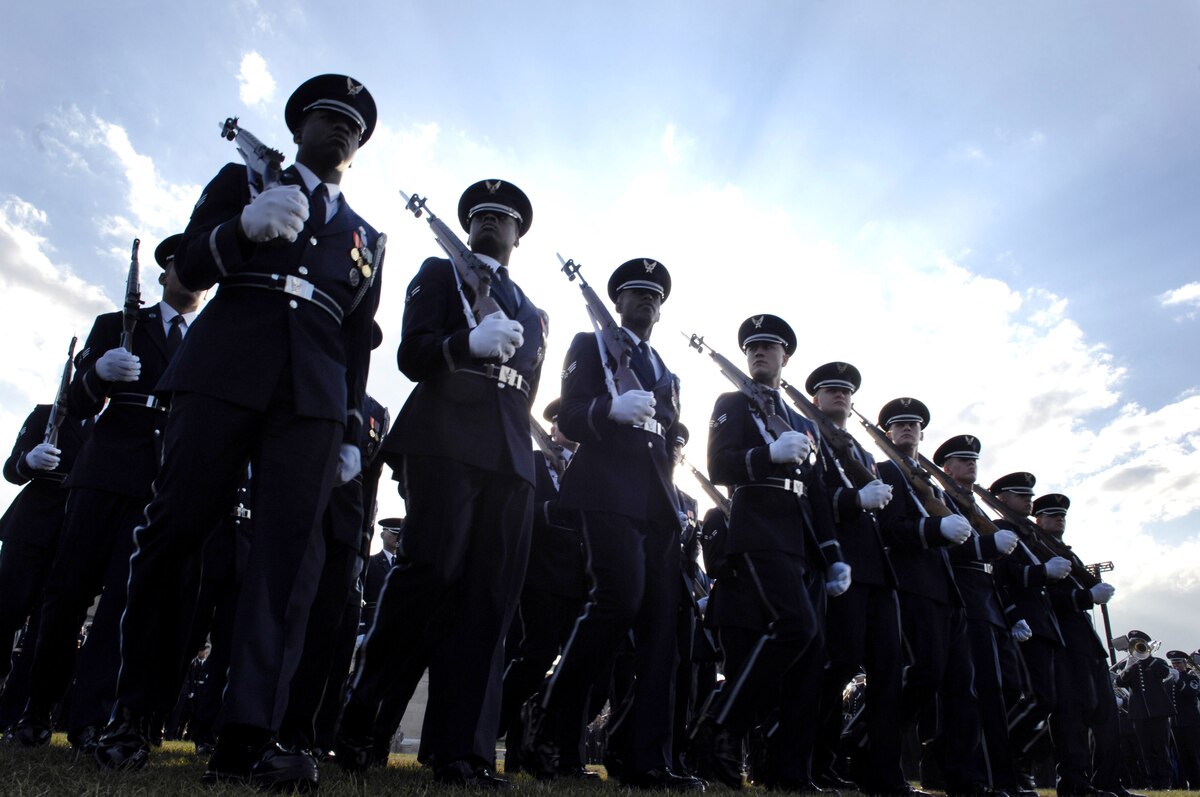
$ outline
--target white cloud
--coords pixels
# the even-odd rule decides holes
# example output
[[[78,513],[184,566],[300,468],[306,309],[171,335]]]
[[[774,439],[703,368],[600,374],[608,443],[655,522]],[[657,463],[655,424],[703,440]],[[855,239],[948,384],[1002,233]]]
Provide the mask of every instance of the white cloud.
[[[1165,292],[1156,297],[1164,308],[1179,307],[1189,309],[1185,314],[1187,318],[1195,318],[1200,308],[1200,282],[1193,282]]]
[[[276,87],[276,82],[270,73],[265,59],[256,51],[252,51],[245,54],[241,62],[238,77],[240,88],[240,98],[245,104],[263,107],[274,98]]]
[[[660,148],[670,165],[677,165],[682,161],[694,143],[692,139],[680,135],[675,124],[667,124],[660,141]]]

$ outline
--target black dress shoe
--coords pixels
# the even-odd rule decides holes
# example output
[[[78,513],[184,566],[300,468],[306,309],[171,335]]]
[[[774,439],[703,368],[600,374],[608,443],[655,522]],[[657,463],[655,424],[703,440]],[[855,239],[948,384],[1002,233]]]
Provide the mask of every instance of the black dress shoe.
[[[52,735],[52,726],[49,712],[35,711],[27,709],[14,728],[12,735],[15,742],[21,746],[30,748],[47,746],[50,742]]]
[[[556,775],[561,778],[570,779],[581,781],[600,781],[601,777],[600,773],[590,770],[583,766],[563,766],[558,769]]]
[[[77,757],[82,756],[89,756],[93,754],[97,745],[100,733],[100,729],[93,725],[89,725],[80,730],[68,733],[67,738],[70,745],[74,751]]]
[[[263,789],[301,792],[315,790],[318,786],[318,771],[316,759],[310,751],[284,747],[276,742],[264,748],[250,768],[250,781],[253,786]]]
[[[509,781],[498,775],[488,767],[475,765],[465,760],[459,760],[435,769],[434,778],[436,782],[448,785],[501,790],[511,789],[512,785]]]
[[[144,717],[133,713],[130,709],[122,707],[100,734],[93,756],[98,765],[104,768],[122,771],[135,771],[144,768],[148,762],[150,754],[150,745],[147,733],[148,720]]]
[[[648,789],[664,789],[674,791],[704,791],[706,787],[705,781],[692,776],[678,775],[668,768],[658,768],[622,778],[622,784],[633,788]]]
[[[244,784],[250,781],[252,766],[257,759],[265,743],[261,740],[256,741],[240,738],[234,733],[222,732],[217,744],[212,749],[212,753],[201,779],[205,785],[213,786],[221,784]]]

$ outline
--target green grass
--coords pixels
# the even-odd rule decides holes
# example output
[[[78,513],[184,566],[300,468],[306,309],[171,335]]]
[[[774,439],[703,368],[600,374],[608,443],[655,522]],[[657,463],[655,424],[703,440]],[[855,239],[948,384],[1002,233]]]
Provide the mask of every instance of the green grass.
[[[62,734],[55,734],[50,747],[32,750],[0,744],[0,795],[22,797],[96,796],[169,797],[176,795],[203,795],[207,797],[246,796],[255,792],[244,786],[206,787],[199,782],[207,760],[196,756],[190,742],[168,742],[154,752],[148,769],[135,773],[116,773],[100,770],[89,760],[76,761]],[[481,792],[443,786],[434,782],[430,772],[417,765],[413,755],[392,754],[387,770],[375,769],[361,776],[351,776],[334,767],[322,767],[319,794],[328,797],[365,797],[369,795],[467,795]],[[630,791],[614,784],[541,783],[523,774],[512,778],[516,793],[535,797],[553,794],[557,797],[594,797],[615,792],[626,793]],[[1187,792],[1148,792],[1149,797],[1183,796]],[[733,795],[730,789],[711,784],[708,791]],[[750,794],[766,794],[755,786],[745,791]],[[1040,791],[1043,797],[1054,797],[1053,789]],[[843,793],[842,797],[857,797],[857,793]]]

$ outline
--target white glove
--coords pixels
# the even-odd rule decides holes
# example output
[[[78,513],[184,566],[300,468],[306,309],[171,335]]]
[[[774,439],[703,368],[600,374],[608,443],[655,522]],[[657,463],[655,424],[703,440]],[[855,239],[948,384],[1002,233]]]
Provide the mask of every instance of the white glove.
[[[993,536],[997,550],[1004,555],[1010,554],[1016,549],[1019,538],[1015,532],[1004,529],[1000,529],[995,532]]]
[[[1044,564],[1048,580],[1052,581],[1056,581],[1060,580],[1068,575],[1071,569],[1071,563],[1068,559],[1058,556],[1054,556]]]
[[[613,398],[608,417],[619,424],[628,425],[640,425],[654,416],[655,401],[653,393],[642,390],[631,390]]]
[[[361,472],[361,453],[358,447],[351,444],[343,443],[340,448],[337,465],[336,482],[339,486],[348,482]]]
[[[1019,619],[1013,626],[1011,630],[1012,639],[1020,643],[1027,642],[1033,635],[1030,627],[1024,619]]]
[[[779,464],[791,462],[800,462],[807,458],[812,449],[812,441],[807,435],[794,431],[786,431],[777,439],[769,444],[770,458],[772,463]]]
[[[888,504],[892,496],[892,487],[877,479],[863,486],[858,492],[858,504],[865,510],[874,510],[881,509]]]
[[[523,327],[519,322],[509,319],[501,312],[498,311],[483,318],[480,322],[469,334],[469,346],[472,356],[485,359],[498,358],[504,363],[515,354],[516,350],[523,345]]]
[[[243,208],[239,224],[246,237],[257,243],[283,238],[291,243],[295,241],[309,215],[309,201],[301,187],[296,185],[278,185],[261,192],[250,204]]]
[[[942,519],[940,526],[940,531],[945,539],[955,545],[959,545],[969,538],[971,531],[970,523],[960,515],[952,514]]]
[[[1172,667],[1169,671],[1167,678],[1164,679],[1164,683],[1168,682],[1173,683],[1180,681],[1180,672]]]
[[[1115,592],[1115,588],[1109,584],[1102,582],[1089,589],[1093,602],[1097,604],[1106,604],[1113,596]]]
[[[48,443],[40,443],[25,455],[25,462],[31,469],[48,471],[52,470],[60,464],[61,451],[57,448]]]
[[[140,358],[120,347],[106,351],[97,361],[95,368],[96,373],[102,380],[112,382],[129,382],[136,381],[140,375]]]
[[[844,562],[836,562],[827,568],[825,588],[827,593],[830,597],[838,597],[847,591],[851,584],[851,566]]]

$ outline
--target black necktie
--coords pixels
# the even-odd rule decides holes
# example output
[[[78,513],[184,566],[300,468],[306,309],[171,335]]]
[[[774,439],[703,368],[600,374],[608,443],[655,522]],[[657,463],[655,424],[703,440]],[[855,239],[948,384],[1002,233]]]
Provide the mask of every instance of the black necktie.
[[[309,220],[310,226],[314,229],[319,229],[325,225],[327,216],[328,196],[328,190],[325,184],[321,183],[312,193],[310,200],[310,209]]]
[[[635,372],[646,390],[652,390],[657,381],[653,364],[651,352],[647,343],[643,341],[637,344],[637,352],[633,358],[632,364]]]
[[[171,319],[166,341],[168,357],[172,359],[183,341],[183,332],[182,327],[183,319],[181,315],[176,315]]]
[[[510,318],[514,318],[516,314],[516,297],[512,291],[512,283],[509,279],[509,270],[502,265],[496,272],[496,277],[492,281],[492,298],[499,302],[500,308]]]

